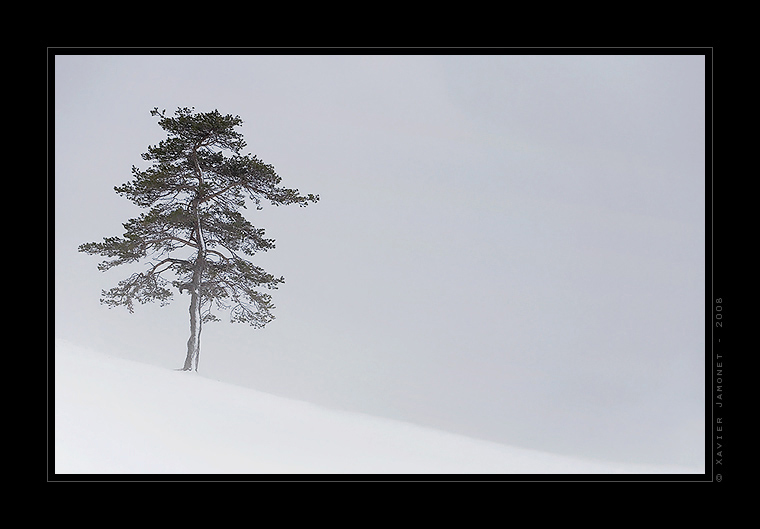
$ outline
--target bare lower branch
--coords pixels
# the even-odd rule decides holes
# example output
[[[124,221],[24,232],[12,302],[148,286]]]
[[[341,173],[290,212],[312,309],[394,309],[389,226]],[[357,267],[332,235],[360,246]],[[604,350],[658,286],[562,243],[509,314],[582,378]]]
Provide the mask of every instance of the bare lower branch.
[[[171,268],[171,266],[169,266],[160,271],[156,272],[156,269],[160,266],[167,263],[176,264],[181,264],[190,265],[190,261],[172,258],[167,258],[152,266],[152,267],[148,274],[153,275],[159,275],[165,271]]]

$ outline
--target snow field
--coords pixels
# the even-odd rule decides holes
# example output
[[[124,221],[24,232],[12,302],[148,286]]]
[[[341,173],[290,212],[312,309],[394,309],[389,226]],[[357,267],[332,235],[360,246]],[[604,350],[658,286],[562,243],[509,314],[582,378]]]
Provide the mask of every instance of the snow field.
[[[369,415],[334,410],[208,379],[198,374],[165,369],[108,356],[61,341],[55,341],[54,468],[57,474],[98,473],[185,474],[522,474],[699,473],[698,469],[622,464],[586,460],[506,446]]]

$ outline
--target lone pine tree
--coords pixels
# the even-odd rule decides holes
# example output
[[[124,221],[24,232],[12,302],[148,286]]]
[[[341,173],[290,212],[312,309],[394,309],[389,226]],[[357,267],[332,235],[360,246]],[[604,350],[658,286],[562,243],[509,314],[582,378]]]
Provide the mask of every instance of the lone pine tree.
[[[243,123],[239,116],[221,115],[217,110],[207,113],[195,113],[193,108],[179,108],[171,118],[157,108],[150,112],[169,136],[156,146],[150,146],[141,158],[154,164],[144,171],[132,166],[133,179],[114,190],[148,211],[124,223],[124,237],[106,237],[102,242],[81,244],[78,251],[109,257],[97,266],[102,272],[123,264],[149,259],[146,269],[120,281],[116,287],[103,291],[101,302],[111,307],[123,305],[132,313],[135,299],[141,303],[159,301],[162,307],[174,296],[169,286],[190,294],[190,333],[183,370],[198,369],[202,323],[219,320],[212,312],[212,307],[230,309],[230,321],[250,324],[258,329],[273,320],[271,296],[256,289],[262,286],[273,290],[285,279],[277,278],[242,257],[274,248],[274,240],[264,238],[264,230],[253,226],[239,211],[249,198],[260,210],[262,200],[275,205],[298,204],[302,207],[319,200],[318,194],[301,195],[298,190],[277,187],[281,180],[271,165],[265,164],[255,156],[239,154],[246,144],[235,128]]]

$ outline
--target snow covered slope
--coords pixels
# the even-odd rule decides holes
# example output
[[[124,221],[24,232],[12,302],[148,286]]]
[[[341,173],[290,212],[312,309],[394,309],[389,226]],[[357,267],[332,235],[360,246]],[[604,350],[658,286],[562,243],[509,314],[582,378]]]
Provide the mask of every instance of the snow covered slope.
[[[646,473],[698,473],[698,469],[640,466],[590,461],[511,447],[361,414],[331,410],[299,401],[291,400],[212,380],[194,373],[179,372],[102,355],[58,340],[55,345],[55,473],[230,473],[241,474],[326,473],[397,474],[420,473],[431,474]]]

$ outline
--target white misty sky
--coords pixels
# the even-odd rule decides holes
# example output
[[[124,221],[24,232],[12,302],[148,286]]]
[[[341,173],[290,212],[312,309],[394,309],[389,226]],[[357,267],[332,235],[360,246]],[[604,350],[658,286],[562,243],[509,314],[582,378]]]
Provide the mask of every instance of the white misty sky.
[[[138,306],[134,314],[99,305],[100,293],[131,273],[127,268],[98,272],[99,258],[77,253],[78,244],[124,234],[121,224],[141,211],[112,190],[130,179],[131,165],[146,166],[139,154],[166,137],[149,110],[190,106],[242,116],[247,149],[276,168],[285,185],[322,197],[317,205],[245,210],[248,219],[277,241],[277,248],[253,260],[287,282],[273,293],[276,319],[263,331],[219,321],[203,327],[200,372],[206,376],[312,402],[406,420],[517,446],[628,461],[700,465],[704,458],[705,312],[705,57],[696,56],[476,56],[223,56],[84,55],[55,57],[55,336],[104,352],[169,367],[181,366],[189,333],[188,297],[177,294],[170,307]]]

